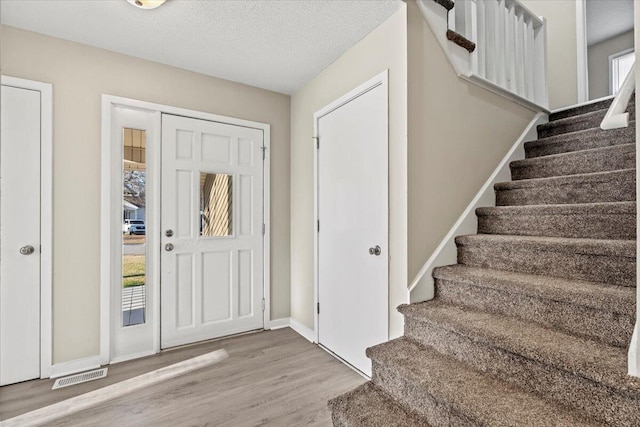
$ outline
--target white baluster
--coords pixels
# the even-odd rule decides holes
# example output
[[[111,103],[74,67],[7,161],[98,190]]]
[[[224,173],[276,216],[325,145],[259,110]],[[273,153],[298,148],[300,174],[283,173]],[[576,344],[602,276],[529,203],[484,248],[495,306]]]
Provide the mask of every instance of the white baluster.
[[[477,46],[476,50],[477,54],[477,65],[478,73],[481,77],[486,78],[486,57],[487,53],[486,38],[486,24],[485,8],[486,2],[482,0],[476,2],[477,22]]]
[[[547,107],[548,105],[548,94],[547,71],[546,61],[547,57],[547,43],[546,20],[542,17],[543,24],[535,31],[535,39],[534,43],[535,47],[535,75],[534,79],[535,83],[535,102],[540,105]]]
[[[497,72],[496,79],[496,83],[501,86],[504,87],[506,80],[506,66],[505,43],[506,26],[505,17],[505,0],[499,0],[497,11],[497,40],[498,38],[497,47],[497,61],[496,68]]]
[[[466,30],[465,37],[477,44],[476,45],[476,49],[471,53],[471,72],[478,75],[478,59],[481,55],[478,52],[479,48],[477,40],[478,40],[478,13],[476,0],[467,0],[465,3],[465,28]]]
[[[519,95],[525,96],[525,83],[524,79],[525,57],[524,52],[525,26],[522,12],[518,9],[516,16],[516,30],[515,34],[516,46],[515,54],[516,60],[516,90]]]
[[[526,98],[530,100],[534,100],[534,53],[533,36],[534,32],[533,27],[533,20],[529,17],[526,23],[525,48],[525,69],[526,91]]]
[[[485,15],[487,24],[486,28],[487,44],[486,66],[487,72],[487,80],[494,82],[496,81],[496,10],[498,6],[498,2],[495,0],[485,0]]]
[[[507,32],[505,38],[506,65],[507,65],[505,88],[515,93],[515,72],[516,74],[515,63],[515,7],[513,3],[509,5],[507,12],[507,19],[506,17]]]

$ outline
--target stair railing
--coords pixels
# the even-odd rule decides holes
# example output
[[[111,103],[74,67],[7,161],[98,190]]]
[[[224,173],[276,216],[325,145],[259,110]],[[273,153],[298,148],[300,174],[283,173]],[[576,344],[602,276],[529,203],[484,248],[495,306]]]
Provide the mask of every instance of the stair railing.
[[[518,0],[456,0],[448,15],[448,29],[454,31],[475,44],[476,48],[470,52],[464,52],[445,42],[440,42],[460,77],[540,111],[548,111],[548,89],[546,65],[547,50],[546,23],[545,18],[537,16]],[[432,0],[419,0],[418,3],[425,19],[438,38],[442,37],[437,14],[433,12]]]
[[[635,90],[636,82],[636,72],[635,74],[636,63],[634,62],[620,89],[616,95],[600,125],[601,129],[606,130],[629,127],[629,114],[627,111],[631,98]],[[633,376],[640,377],[640,339],[639,335],[640,323],[637,319],[628,352],[628,373]],[[640,300],[640,292],[637,299]]]
[[[631,98],[635,90],[635,70],[636,64],[634,62],[620,89],[616,95],[605,116],[600,125],[601,129],[606,130],[627,127],[629,126],[629,113],[626,111],[628,107]]]

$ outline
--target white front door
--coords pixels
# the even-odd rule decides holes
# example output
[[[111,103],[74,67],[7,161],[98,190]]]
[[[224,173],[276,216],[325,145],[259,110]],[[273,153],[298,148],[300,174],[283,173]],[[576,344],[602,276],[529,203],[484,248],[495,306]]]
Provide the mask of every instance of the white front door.
[[[162,114],[162,180],[161,221],[162,243],[161,270],[161,347],[165,348],[236,333],[263,328],[263,130],[203,120]]]
[[[386,78],[382,77],[378,80],[347,95],[316,115],[319,144],[317,160],[318,182],[317,196],[318,212],[318,336],[320,344],[365,374],[371,375],[371,364],[365,353],[365,348],[388,340],[388,174],[387,93]]]
[[[0,386],[40,377],[40,173],[41,133],[40,126],[41,96],[39,91],[23,89],[3,85],[1,89],[0,182]]]

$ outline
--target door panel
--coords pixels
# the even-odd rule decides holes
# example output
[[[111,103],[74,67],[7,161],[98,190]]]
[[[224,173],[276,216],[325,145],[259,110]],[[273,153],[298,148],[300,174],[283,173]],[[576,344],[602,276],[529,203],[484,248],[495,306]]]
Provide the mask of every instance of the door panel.
[[[0,183],[0,386],[40,377],[40,148],[40,92],[6,86],[1,87]],[[22,246],[27,250],[26,254],[19,253]]]
[[[161,342],[163,348],[255,329],[263,327],[262,301],[263,297],[263,166],[262,155],[263,135],[261,130],[163,114],[162,197],[162,229],[163,237],[161,299]]]
[[[318,119],[318,135],[320,139],[318,154],[318,217],[321,225],[318,234],[318,300],[321,308],[318,317],[319,343],[367,375],[371,375],[371,364],[365,353],[365,348],[388,340],[388,189],[387,98],[386,85],[380,84]],[[369,248],[380,247],[380,255],[370,254]]]
[[[115,363],[154,353],[158,346],[157,337],[154,337],[154,329],[157,325],[157,312],[153,302],[157,297],[157,274],[158,240],[157,235],[159,228],[157,209],[159,197],[156,183],[159,170],[159,137],[157,127],[160,117],[157,112],[134,109],[122,106],[112,106],[111,114],[111,173],[120,177],[112,187],[110,195],[112,210],[110,214],[112,248],[111,246],[112,266],[110,286],[111,316],[109,361]],[[135,217],[145,223],[144,233],[133,236],[123,228],[123,210],[128,198],[130,204],[135,203],[136,210]]]

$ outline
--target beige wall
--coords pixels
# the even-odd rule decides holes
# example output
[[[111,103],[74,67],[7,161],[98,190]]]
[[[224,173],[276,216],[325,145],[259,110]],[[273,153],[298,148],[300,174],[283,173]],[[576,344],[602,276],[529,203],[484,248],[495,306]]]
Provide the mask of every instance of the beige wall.
[[[588,67],[589,89],[589,99],[596,99],[610,95],[609,80],[609,56],[634,47],[634,32],[632,30],[588,47]]]
[[[312,329],[314,312],[313,208],[314,202],[313,175],[313,114],[326,105],[384,70],[389,68],[389,160],[390,188],[389,192],[390,214],[390,336],[402,335],[402,318],[394,308],[399,304],[407,301],[406,252],[406,140],[407,136],[406,35],[406,9],[403,5],[400,10],[292,96],[291,107],[291,312],[291,317]]]
[[[549,107],[553,109],[576,104],[578,99],[577,88],[577,66],[576,17],[576,0],[520,0],[536,15],[545,17],[547,21],[548,55],[547,67],[549,86]]]
[[[412,280],[466,207],[534,116],[534,112],[504,98],[458,78],[433,34],[422,18],[415,1],[408,1],[408,51],[409,125],[408,160],[409,173],[408,222],[408,278]]]
[[[54,102],[54,152],[53,213],[54,217],[53,312],[53,358],[56,363],[99,354],[100,164],[101,94],[109,94],[267,123],[271,125],[271,208],[272,232],[271,255],[272,318],[289,317],[289,174],[290,100],[289,96],[247,86],[123,55],[2,25],[2,41],[0,61],[2,74],[52,83]]]

